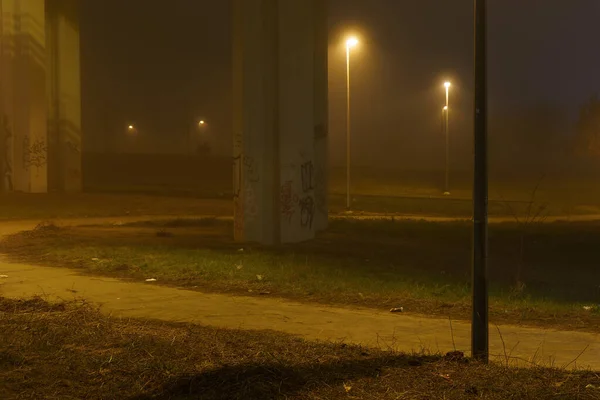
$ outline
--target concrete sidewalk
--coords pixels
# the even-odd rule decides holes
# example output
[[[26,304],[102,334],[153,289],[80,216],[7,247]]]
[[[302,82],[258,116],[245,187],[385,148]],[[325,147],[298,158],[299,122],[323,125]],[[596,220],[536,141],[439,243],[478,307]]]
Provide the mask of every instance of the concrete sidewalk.
[[[409,351],[429,350],[433,352],[454,350],[453,339],[457,349],[468,352],[470,348],[470,325],[463,322],[452,321],[453,335],[448,320],[427,318],[403,314],[391,314],[387,310],[377,311],[366,309],[331,307],[266,298],[219,295],[159,286],[155,283],[132,283],[109,278],[84,276],[71,269],[30,266],[0,262],[0,275],[8,276],[0,279],[0,295],[15,298],[43,295],[50,299],[83,299],[101,306],[102,312],[125,318],[133,317],[169,321],[188,322],[227,328],[256,329],[271,329],[297,335],[309,339],[331,340]],[[547,366],[589,368],[600,371],[600,334],[544,330],[511,326],[500,326],[501,338],[495,326],[490,326],[490,347],[495,359],[505,363],[505,353],[510,356],[512,365],[529,365],[531,361]]]

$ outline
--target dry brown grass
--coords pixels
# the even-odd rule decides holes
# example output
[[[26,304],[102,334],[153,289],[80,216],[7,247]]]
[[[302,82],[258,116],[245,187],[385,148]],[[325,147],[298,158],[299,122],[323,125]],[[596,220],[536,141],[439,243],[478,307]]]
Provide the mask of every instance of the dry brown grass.
[[[273,332],[254,332],[217,329],[193,325],[173,324],[133,320],[120,320],[101,315],[97,310],[84,303],[49,304],[41,299],[15,300],[0,298],[0,399],[245,399],[453,399],[599,399],[600,376],[592,372],[571,372],[544,368],[510,369],[495,365],[480,365],[461,356],[408,355],[369,349],[337,343],[316,343]]]

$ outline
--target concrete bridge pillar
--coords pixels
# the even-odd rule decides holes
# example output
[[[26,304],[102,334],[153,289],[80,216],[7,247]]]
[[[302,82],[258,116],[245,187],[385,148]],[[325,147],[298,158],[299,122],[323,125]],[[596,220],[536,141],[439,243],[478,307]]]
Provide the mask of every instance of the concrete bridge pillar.
[[[53,190],[79,190],[81,185],[80,154],[66,158],[66,152],[58,151],[58,147],[66,147],[67,139],[76,144],[72,147],[80,148],[81,134],[80,125],[79,52],[79,30],[71,22],[67,23],[67,15],[76,21],[76,13],[66,14],[70,6],[76,6],[78,0],[0,0],[0,156],[1,190],[37,193],[47,192],[49,188]],[[67,179],[66,168],[71,171],[73,179]],[[63,127],[63,121],[69,121],[69,129]]]
[[[327,18],[325,0],[234,0],[234,171],[234,231],[236,240],[259,242],[269,244],[296,242],[312,239],[317,231],[327,226],[327,184],[326,180],[327,128]]]

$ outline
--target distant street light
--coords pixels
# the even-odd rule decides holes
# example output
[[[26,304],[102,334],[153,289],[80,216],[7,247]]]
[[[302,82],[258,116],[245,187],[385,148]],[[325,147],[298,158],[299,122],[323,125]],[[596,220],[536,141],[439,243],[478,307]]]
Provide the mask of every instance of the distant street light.
[[[444,195],[450,195],[449,188],[449,88],[451,87],[451,83],[447,81],[444,84],[446,96],[446,103],[444,108],[445,114],[445,144],[446,142],[445,149],[445,176]]]
[[[359,42],[357,38],[351,37],[346,40],[346,87],[347,91],[346,96],[347,103],[346,104],[346,148],[347,152],[346,157],[347,168],[346,175],[347,180],[346,185],[347,196],[346,205],[348,209],[351,207],[350,178],[351,152],[350,141],[350,52],[351,48],[357,46]]]
[[[191,154],[194,154],[197,150],[196,146],[197,146],[199,141],[202,134],[201,132],[205,132],[207,126],[207,122],[203,119],[199,119],[190,126],[188,128],[187,142],[188,148]],[[196,128],[193,127],[196,126]]]

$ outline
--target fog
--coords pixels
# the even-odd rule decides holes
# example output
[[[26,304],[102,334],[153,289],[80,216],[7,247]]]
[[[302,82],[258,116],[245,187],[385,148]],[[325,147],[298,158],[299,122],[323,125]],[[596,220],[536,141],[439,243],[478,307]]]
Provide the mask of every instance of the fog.
[[[444,168],[444,137],[441,130],[440,110],[444,102],[443,81],[451,80],[451,168],[466,171],[471,166],[473,74],[472,67],[472,5],[470,0],[402,2],[391,0],[331,0],[329,4],[330,26],[329,76],[330,120],[330,152],[333,165],[344,165],[346,76],[343,37],[349,32],[358,32],[362,42],[352,54],[351,65],[353,165],[428,170]],[[140,0],[85,2],[83,8],[82,35],[85,147],[88,152],[181,153],[190,151],[189,136],[195,134],[195,121],[203,118],[211,123],[200,133],[216,155],[231,155],[231,23],[229,2],[172,0],[167,8],[159,1]],[[541,171],[573,162],[570,152],[578,110],[600,87],[600,57],[593,46],[600,29],[594,21],[600,6],[595,0],[561,1],[497,1],[489,5],[489,80],[491,167],[499,170],[522,163]],[[140,133],[134,138],[127,136],[125,127],[133,122]]]

